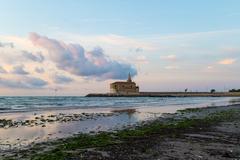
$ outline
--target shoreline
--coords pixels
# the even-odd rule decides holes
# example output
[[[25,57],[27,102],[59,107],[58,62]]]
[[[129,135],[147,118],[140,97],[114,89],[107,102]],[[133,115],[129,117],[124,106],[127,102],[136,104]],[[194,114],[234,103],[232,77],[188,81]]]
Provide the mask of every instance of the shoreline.
[[[76,109],[62,109],[55,110],[49,109],[41,111],[37,111],[0,114],[0,144],[6,144],[11,147],[9,149],[26,147],[33,144],[61,138],[65,138],[82,133],[97,133],[103,131],[113,131],[136,125],[143,121],[147,121],[155,119],[167,113],[174,113],[178,110],[182,109],[212,106],[235,104],[240,103],[239,98],[182,98],[178,98],[169,100],[165,98],[161,99],[155,98],[149,102],[156,102],[152,105],[147,101],[143,103],[143,99],[135,101],[143,105],[141,106],[137,103],[135,107],[126,107],[126,104],[121,107],[92,108]],[[118,103],[121,104],[129,99],[124,98],[119,101],[116,97]],[[130,98],[131,101],[135,99]]]
[[[150,145],[155,142],[156,139],[160,140],[160,144],[169,138],[174,141],[178,141],[179,135],[181,139],[182,134],[189,134],[189,137],[199,136],[197,133],[208,130],[212,127],[218,127],[219,123],[231,123],[235,121],[239,122],[240,108],[240,104],[236,105],[222,106],[217,107],[195,108],[181,110],[175,113],[167,114],[152,121],[143,122],[137,126],[113,132],[100,132],[97,134],[80,134],[73,137],[60,139],[52,142],[44,142],[46,143],[36,145],[30,149],[30,154],[22,155],[22,151],[15,151],[14,156],[28,159],[29,158],[42,159],[47,158],[52,159],[56,158],[69,157],[75,158],[80,155],[85,159],[126,159],[130,156],[136,156],[135,159],[141,159],[138,154],[124,149],[130,141],[132,146],[127,146],[131,148],[136,147],[135,140],[138,145],[139,140],[147,142],[138,148],[151,149],[146,144]],[[46,145],[51,145],[42,153],[37,153],[36,148],[46,147]],[[236,151],[236,156],[240,156],[240,152]],[[125,153],[127,157],[124,158],[124,156],[121,152]],[[78,147],[78,154],[74,155]],[[117,151],[118,146],[120,146],[121,150]],[[116,150],[116,154],[112,152]],[[151,156],[154,153],[149,153]],[[201,133],[199,138],[201,140]],[[88,140],[86,142],[82,139]],[[214,138],[214,135],[210,135]],[[138,150],[140,149],[136,148],[134,149]],[[154,159],[152,156],[150,159]],[[162,154],[158,154],[158,156]]]

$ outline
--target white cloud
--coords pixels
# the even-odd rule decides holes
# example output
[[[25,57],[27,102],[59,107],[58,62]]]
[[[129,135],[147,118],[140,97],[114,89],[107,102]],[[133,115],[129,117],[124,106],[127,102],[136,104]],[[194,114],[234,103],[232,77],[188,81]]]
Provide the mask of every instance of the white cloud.
[[[4,43],[0,42],[0,47],[7,47],[14,48],[14,44],[11,42]]]
[[[148,64],[149,62],[145,56],[143,55],[139,55],[138,57],[137,55],[136,61],[137,63],[144,64]]]
[[[224,35],[239,33],[240,33],[240,29],[230,29],[228,30],[216,30],[210,31],[196,32],[182,33],[178,33],[166,35],[144,35],[144,39],[153,40],[167,40],[184,39],[191,39],[203,37],[215,36]]]
[[[179,66],[172,65],[170,66],[165,66],[165,69],[170,70],[174,70],[179,69]]]
[[[177,56],[175,55],[168,55],[164,56],[161,56],[160,59],[165,60],[173,61],[177,59]]]
[[[122,51],[126,50],[133,49],[137,52],[141,51],[142,52],[143,50],[148,52],[150,51],[154,51],[157,49],[155,45],[150,41],[143,40],[142,38],[136,38],[119,35],[114,34],[98,35],[82,35],[71,33],[66,33],[62,32],[55,35],[55,37],[57,37],[61,39],[63,39],[68,42],[75,42],[80,43],[85,46],[89,46],[92,47],[96,46],[100,46],[107,50],[116,51]]]
[[[207,69],[211,70],[212,68],[213,70],[213,66],[207,66]]]

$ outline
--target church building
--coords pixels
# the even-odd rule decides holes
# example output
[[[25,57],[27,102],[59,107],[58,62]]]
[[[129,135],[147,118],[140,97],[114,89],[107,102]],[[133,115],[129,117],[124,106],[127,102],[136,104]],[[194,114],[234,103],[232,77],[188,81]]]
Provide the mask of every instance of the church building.
[[[127,81],[118,81],[110,84],[110,93],[119,94],[139,94],[139,88],[136,84],[136,83],[132,81],[130,73],[129,72],[128,79]]]

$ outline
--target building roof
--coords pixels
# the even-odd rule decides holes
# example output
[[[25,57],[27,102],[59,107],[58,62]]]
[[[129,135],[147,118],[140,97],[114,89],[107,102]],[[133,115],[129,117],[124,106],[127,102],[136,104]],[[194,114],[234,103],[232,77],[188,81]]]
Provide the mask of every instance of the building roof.
[[[131,82],[121,81],[117,81],[110,84],[135,84],[135,82]]]
[[[129,72],[127,81],[118,81],[111,83],[111,85],[114,84],[114,85],[119,84],[135,84],[136,86],[136,83],[132,81],[131,76],[131,75]]]

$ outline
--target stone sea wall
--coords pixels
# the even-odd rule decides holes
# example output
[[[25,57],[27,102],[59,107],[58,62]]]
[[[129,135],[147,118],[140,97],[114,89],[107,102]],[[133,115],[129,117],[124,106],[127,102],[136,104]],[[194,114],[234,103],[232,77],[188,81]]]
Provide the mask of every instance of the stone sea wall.
[[[132,94],[124,94],[106,93],[91,93],[85,96],[88,97],[240,97],[240,92],[217,92],[213,93],[207,92],[138,92],[140,93]]]

